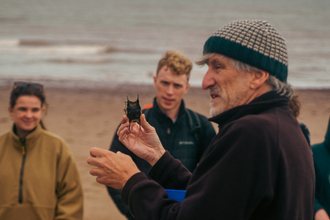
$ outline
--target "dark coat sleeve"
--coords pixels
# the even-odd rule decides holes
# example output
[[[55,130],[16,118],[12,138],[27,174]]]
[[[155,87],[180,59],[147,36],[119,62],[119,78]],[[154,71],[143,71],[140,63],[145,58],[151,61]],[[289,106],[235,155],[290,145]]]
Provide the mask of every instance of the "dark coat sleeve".
[[[161,210],[165,212],[177,213],[180,209],[181,204],[180,203],[168,198],[167,194],[164,188],[171,189],[184,189],[191,176],[191,174],[186,167],[183,166],[179,160],[173,158],[167,150],[166,152],[156,164],[152,168],[149,173],[150,177],[155,178],[159,183],[148,179],[145,174],[141,172],[131,177],[125,185],[122,194],[122,201],[129,206],[132,213],[138,219],[168,219],[163,217],[159,211]],[[174,178],[170,174],[174,171],[181,174]]]
[[[269,140],[259,136],[262,131],[255,130],[251,129],[246,131],[245,127],[229,131],[223,138],[214,140],[203,156],[199,165],[192,175],[177,161],[166,152],[149,173],[158,183],[147,179],[143,174],[137,174],[128,181],[123,190],[122,198],[125,203],[129,205],[130,209],[137,219],[188,219],[192,220],[209,219],[247,219],[247,217],[252,215],[251,211],[256,209],[256,204],[264,199],[264,203],[270,203],[267,198],[271,199],[272,192],[274,181],[273,176],[268,175],[276,173],[276,166],[273,159],[277,152],[267,152],[266,144],[264,140]],[[163,187],[168,188],[181,189],[186,186],[187,193],[185,199],[180,203],[167,198],[167,194]],[[237,208],[240,212],[236,212]]]

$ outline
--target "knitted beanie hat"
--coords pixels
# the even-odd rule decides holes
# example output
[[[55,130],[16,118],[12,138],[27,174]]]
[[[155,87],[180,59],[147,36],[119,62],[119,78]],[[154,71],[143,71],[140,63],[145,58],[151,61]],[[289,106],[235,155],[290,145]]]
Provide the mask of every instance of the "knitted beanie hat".
[[[286,45],[283,38],[268,22],[259,20],[243,20],[239,21],[235,21],[218,30],[205,42],[203,54],[210,53],[218,53],[268,72],[283,82],[286,82],[288,73],[288,61]]]

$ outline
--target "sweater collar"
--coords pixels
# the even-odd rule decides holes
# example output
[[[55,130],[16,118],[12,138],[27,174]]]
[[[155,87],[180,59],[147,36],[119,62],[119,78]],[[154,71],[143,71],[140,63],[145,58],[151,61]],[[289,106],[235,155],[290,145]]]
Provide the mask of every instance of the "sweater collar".
[[[256,114],[258,114],[272,108],[277,107],[288,107],[289,105],[288,106],[289,99],[285,97],[281,96],[274,91],[272,91],[264,94],[258,97],[249,103],[245,105],[243,105],[237,106],[222,113],[209,119],[211,121],[216,123],[220,126],[223,124],[228,123],[239,118],[243,117],[247,115]]]

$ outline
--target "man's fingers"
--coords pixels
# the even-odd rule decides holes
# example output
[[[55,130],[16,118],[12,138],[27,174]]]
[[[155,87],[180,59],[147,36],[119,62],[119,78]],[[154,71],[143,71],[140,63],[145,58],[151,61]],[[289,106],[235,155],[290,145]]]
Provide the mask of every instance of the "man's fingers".
[[[145,114],[141,114],[140,119],[140,123],[142,127],[145,126],[146,121],[147,122],[145,118]]]
[[[101,149],[94,147],[90,150],[90,153],[91,157],[88,157],[86,161],[89,164],[93,166],[99,167],[103,167],[105,165],[101,162],[104,161],[100,158],[104,158],[104,157],[106,154],[108,158],[109,156],[110,158],[111,154],[115,154],[115,153],[108,150]]]
[[[150,132],[154,130],[154,127],[153,127],[146,121],[144,113],[143,115],[142,113],[140,119],[141,127],[143,128],[146,133]]]
[[[90,174],[93,176],[98,176],[106,174],[105,173],[102,169],[98,168],[91,168],[90,170]]]
[[[147,122],[144,114],[141,114],[140,119],[140,123],[142,128],[143,127],[146,131],[146,127],[150,126],[148,122]]]
[[[89,165],[96,166],[97,166],[98,162],[96,161],[98,160],[93,157],[88,157],[86,161]]]
[[[118,130],[117,133],[118,137],[122,137],[120,136],[125,135],[128,133],[129,123],[128,121],[122,124],[121,125]]]
[[[104,185],[117,189],[122,189],[122,187],[120,187],[120,183],[119,185],[117,181],[112,181],[112,180],[108,178],[104,178],[103,176],[99,176],[97,177],[96,178],[96,182],[97,182]]]
[[[123,115],[122,122],[120,123],[124,124],[128,122],[129,120],[127,116],[125,115]]]
[[[119,151],[117,151],[116,154],[116,156],[123,160],[133,159],[131,157],[131,156],[126,154]]]
[[[105,149],[101,149],[99,148],[93,147],[92,149],[91,147],[90,154],[92,157],[101,157],[103,156],[105,152],[109,152],[104,150]]]
[[[127,137],[128,132],[128,128],[126,127],[123,129],[119,129],[117,132],[118,137],[119,141],[121,141],[125,146],[125,143],[123,143]]]

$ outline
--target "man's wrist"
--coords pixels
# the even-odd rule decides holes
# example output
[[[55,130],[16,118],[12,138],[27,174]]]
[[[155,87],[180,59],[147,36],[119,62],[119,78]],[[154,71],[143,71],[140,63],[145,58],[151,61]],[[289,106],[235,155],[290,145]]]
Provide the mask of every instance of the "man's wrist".
[[[159,152],[157,156],[151,161],[149,162],[151,166],[154,166],[157,162],[164,154],[166,152],[164,148],[162,148]]]

